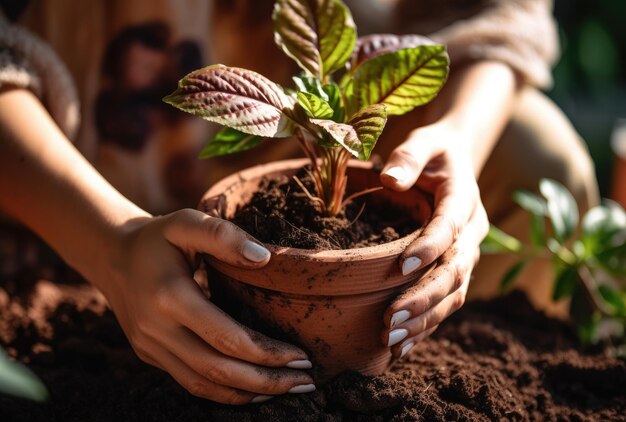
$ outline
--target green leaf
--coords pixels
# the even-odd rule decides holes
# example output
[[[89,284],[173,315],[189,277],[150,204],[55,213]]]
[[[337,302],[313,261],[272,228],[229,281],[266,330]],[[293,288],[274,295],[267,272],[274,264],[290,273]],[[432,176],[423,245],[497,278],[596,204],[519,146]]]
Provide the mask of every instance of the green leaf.
[[[626,213],[620,205],[611,201],[606,201],[606,205],[600,205],[593,208],[588,211],[583,218],[582,223],[582,232],[581,239],[587,250],[591,254],[596,254],[604,249],[613,245],[613,239],[619,236],[620,232],[626,230]]]
[[[43,402],[48,398],[48,392],[44,384],[25,366],[17,362],[12,360],[0,349],[0,392],[36,401]]]
[[[563,298],[568,297],[572,295],[577,285],[578,281],[578,275],[576,269],[572,267],[566,267],[559,272],[555,281],[553,292],[553,300],[557,301]]]
[[[601,268],[608,273],[622,279],[626,279],[626,240],[626,233],[624,233],[625,237],[622,237],[621,243],[614,246],[609,246],[599,252],[596,252],[595,257]]]
[[[482,253],[508,253],[510,252],[515,253],[521,251],[522,247],[522,243],[517,239],[504,232],[491,224],[487,235],[480,246]]]
[[[534,246],[539,247],[544,246],[546,238],[545,231],[545,216],[547,213],[547,204],[545,200],[530,192],[522,190],[518,190],[513,193],[513,200],[521,207],[531,213],[531,241]]]
[[[245,133],[266,137],[287,137],[293,133],[295,125],[286,112],[293,108],[294,100],[285,94],[281,87],[258,73],[244,69],[227,67],[222,65],[213,65],[193,72],[181,79],[176,91],[162,100],[182,110],[210,121],[231,127]]]
[[[326,94],[328,98],[328,102],[331,107],[334,111],[334,113],[331,119],[336,122],[343,122],[345,113],[344,108],[342,101],[342,95],[340,89],[338,85],[334,83],[330,83],[323,86],[323,90]]]
[[[265,138],[256,135],[252,135],[227,127],[222,129],[211,139],[200,153],[199,156],[200,159],[205,159],[217,156],[225,155],[243,151],[252,148],[265,139]]]
[[[424,45],[436,45],[436,43],[428,38],[423,36],[410,34],[408,35],[382,34],[372,34],[364,36],[358,38],[355,49],[352,55],[351,62],[351,67],[353,71],[362,63],[380,55],[407,48],[413,48]]]
[[[324,85],[316,78],[304,75],[301,76],[293,77],[294,82],[299,91],[312,94],[320,98],[328,103],[333,111],[332,120],[339,123],[343,122],[344,116],[344,109],[342,101],[342,97],[340,89],[338,85],[332,82]]]
[[[615,309],[616,313],[621,316],[626,317],[626,295],[606,285],[598,285],[598,291],[606,303]]]
[[[276,0],[273,16],[275,42],[289,57],[293,58],[300,67],[311,75],[323,80],[326,76],[343,67],[353,52],[356,42],[356,28],[348,8],[339,0]]]
[[[509,288],[515,280],[516,278],[525,267],[528,263],[527,261],[523,260],[514,264],[505,274],[502,279],[500,283],[500,289],[502,293]]]
[[[371,104],[385,104],[388,115],[402,115],[412,110],[416,107],[427,103],[435,97],[447,80],[449,59],[444,46],[434,45],[404,49],[378,56],[361,64],[345,87],[345,94],[348,101],[347,108],[351,114]]]
[[[298,90],[299,91],[313,94],[321,98],[326,101],[329,101],[329,97],[323,87],[322,83],[318,78],[306,75],[307,74],[301,74],[300,76],[296,76],[292,77],[292,81],[293,80]]]
[[[386,123],[387,116],[383,105],[372,105],[362,110],[351,118],[348,124],[338,123],[330,120],[312,119],[311,122],[326,130],[327,133],[331,135],[334,140],[346,149],[353,155],[361,160],[368,160],[378,138]]]
[[[557,240],[564,241],[568,239],[574,232],[577,226],[579,217],[578,208],[576,203],[570,192],[562,184],[550,179],[541,179],[539,187],[541,192],[547,201],[547,213],[551,221],[555,236]]]
[[[334,115],[334,111],[328,103],[323,99],[314,94],[306,92],[297,92],[297,98],[298,102],[305,111],[309,117],[313,118],[322,119],[329,119]]]

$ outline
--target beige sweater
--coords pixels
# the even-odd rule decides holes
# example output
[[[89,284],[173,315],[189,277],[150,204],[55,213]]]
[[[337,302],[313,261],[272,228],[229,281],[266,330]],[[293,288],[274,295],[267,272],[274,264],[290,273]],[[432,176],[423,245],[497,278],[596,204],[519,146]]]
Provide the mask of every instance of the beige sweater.
[[[272,141],[254,151],[201,163],[195,157],[215,126],[180,113],[162,104],[160,98],[175,88],[177,79],[194,68],[215,62],[252,68],[285,83],[294,66],[273,45],[270,18],[273,0],[150,0],[33,0],[16,26],[0,17],[0,86],[7,84],[31,89],[43,102],[63,131],[120,191],[148,210],[159,213],[183,206],[193,206],[203,189],[225,175],[255,162],[298,155],[297,146],[292,142]],[[556,27],[551,16],[552,0],[349,0],[360,33],[380,32],[425,34],[448,46],[453,68],[463,62],[487,59],[506,62],[529,84],[543,88],[551,85],[550,69],[558,52]]]

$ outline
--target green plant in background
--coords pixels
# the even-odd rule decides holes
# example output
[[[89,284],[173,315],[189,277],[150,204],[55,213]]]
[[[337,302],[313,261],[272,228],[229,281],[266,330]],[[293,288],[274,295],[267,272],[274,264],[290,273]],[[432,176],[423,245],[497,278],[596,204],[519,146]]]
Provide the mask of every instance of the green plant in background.
[[[447,79],[449,59],[445,48],[419,36],[374,35],[358,38],[355,25],[348,8],[339,0],[276,0],[273,15],[275,42],[304,71],[294,79],[294,89],[284,89],[258,73],[245,69],[214,65],[192,72],[181,80],[176,91],[163,100],[169,104],[207,120],[226,126],[206,146],[200,156],[205,158],[238,152],[254,147],[266,138],[296,137],[311,163],[310,174],[314,182],[315,194],[310,193],[300,181],[301,187],[325,215],[337,215],[348,201],[371,190],[357,193],[345,198],[347,181],[346,174],[349,157],[368,160],[389,115],[401,115],[431,101],[438,93]],[[334,80],[337,73],[344,75]]]
[[[0,349],[0,393],[4,393],[41,402],[48,398],[48,391],[42,382],[25,366],[17,362],[10,359],[2,349]]]
[[[580,221],[577,205],[573,197],[561,184],[549,179],[542,179],[539,188],[542,196],[526,191],[516,191],[513,200],[531,214],[530,234],[531,244],[526,244],[493,226],[481,247],[482,253],[513,253],[520,258],[506,273],[501,282],[501,290],[506,290],[514,283],[515,279],[532,260],[546,259],[552,262],[555,274],[552,297],[554,301],[571,298],[570,315],[578,327],[579,335],[583,343],[596,343],[601,340],[617,341],[613,350],[620,355],[625,356],[626,302],[626,213],[622,207],[611,201],[590,209]]]

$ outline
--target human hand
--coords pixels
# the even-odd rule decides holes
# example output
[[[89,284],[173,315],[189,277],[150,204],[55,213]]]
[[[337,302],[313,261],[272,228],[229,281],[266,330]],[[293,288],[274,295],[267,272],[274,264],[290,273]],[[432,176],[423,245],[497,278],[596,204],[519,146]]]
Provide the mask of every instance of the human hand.
[[[473,169],[471,152],[465,135],[449,124],[441,122],[412,131],[407,140],[393,151],[381,174],[381,181],[385,186],[398,191],[404,191],[415,185],[434,196],[434,214],[419,236],[403,253],[400,264],[405,275],[436,262],[434,269],[395,299],[385,312],[384,321],[386,328],[382,334],[382,342],[390,347],[394,356],[402,357],[417,343],[435,331],[439,324],[464,304],[471,273],[480,256],[479,245],[487,233],[489,225],[486,212],[483,206]]]
[[[166,371],[193,395],[227,404],[241,404],[264,401],[278,394],[308,392],[315,390],[312,379],[306,372],[296,369],[307,369],[312,366],[305,353],[297,347],[271,339],[238,323],[209,301],[191,275],[194,258],[197,253],[206,253],[232,265],[253,269],[263,267],[270,260],[270,253],[249,235],[231,223],[188,208],[160,217],[145,217],[131,223],[121,240],[111,274],[104,275],[107,279],[95,283],[104,293],[137,355],[144,361]]]

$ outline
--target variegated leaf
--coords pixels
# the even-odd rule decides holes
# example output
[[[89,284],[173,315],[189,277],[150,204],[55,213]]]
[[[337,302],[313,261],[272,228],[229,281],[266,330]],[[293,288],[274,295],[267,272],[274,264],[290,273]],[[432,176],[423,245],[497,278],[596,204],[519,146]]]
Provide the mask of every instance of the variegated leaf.
[[[355,115],[347,124],[341,123],[337,123],[331,120],[312,119],[311,122],[325,129],[327,133],[331,135],[334,140],[346,149],[353,155],[361,160],[368,160],[373,149],[386,123],[386,117],[385,106],[376,104],[366,108]]]
[[[347,150],[353,155],[360,159],[363,155],[363,146],[354,128],[347,124],[335,122],[331,120],[319,119],[311,119],[312,123],[324,129],[333,139]]]
[[[273,16],[275,40],[277,45],[283,49],[286,54],[294,59],[303,70],[321,79],[343,66],[352,54],[356,41],[356,28],[348,8],[339,0],[276,0]]]
[[[413,48],[424,45],[435,45],[435,42],[424,36],[410,34],[408,35],[382,34],[372,34],[358,38],[351,60],[351,68],[354,70],[362,63],[380,55],[406,48]]]
[[[245,69],[228,67],[221,65],[213,65],[190,73],[179,81],[178,90],[163,99],[164,101],[182,110],[216,123],[231,127],[245,133],[266,137],[286,137],[293,133],[294,123],[285,112],[293,107],[295,101],[284,93],[281,87],[258,73]]]
[[[369,159],[377,141],[385,126],[387,118],[386,106],[381,104],[373,104],[361,110],[352,117],[348,123],[354,128],[362,144],[362,154],[359,158],[363,160]]]
[[[348,105],[349,112],[353,113],[372,104],[385,104],[388,115],[399,115],[407,113],[416,107],[427,103],[433,99],[442,88],[447,78],[449,60],[444,46],[436,45],[403,49],[390,53],[383,54],[361,64],[357,69],[353,77],[344,88],[347,97],[351,99]]]

